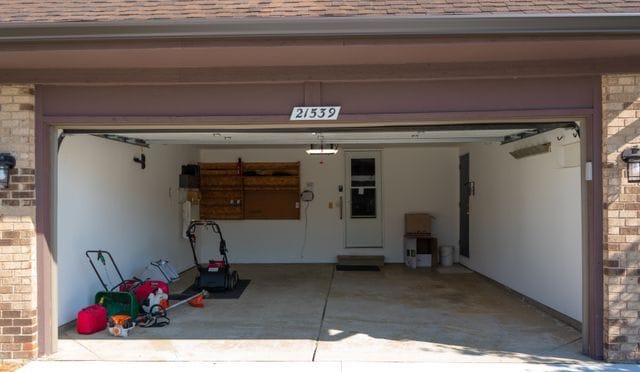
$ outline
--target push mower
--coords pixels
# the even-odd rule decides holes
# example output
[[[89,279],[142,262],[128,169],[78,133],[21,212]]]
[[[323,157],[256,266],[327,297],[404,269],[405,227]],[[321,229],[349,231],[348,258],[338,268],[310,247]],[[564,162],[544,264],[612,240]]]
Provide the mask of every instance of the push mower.
[[[190,243],[193,255],[195,266],[198,270],[199,275],[196,279],[195,285],[199,290],[202,289],[210,291],[231,290],[235,288],[239,280],[238,272],[231,269],[228,261],[226,243],[221,232],[220,226],[215,222],[211,220],[196,220],[191,222],[187,229],[186,234]],[[198,260],[195,247],[196,245],[196,237],[195,232],[198,227],[209,227],[219,238],[219,253],[222,257],[222,260],[209,260],[209,264],[200,264]]]

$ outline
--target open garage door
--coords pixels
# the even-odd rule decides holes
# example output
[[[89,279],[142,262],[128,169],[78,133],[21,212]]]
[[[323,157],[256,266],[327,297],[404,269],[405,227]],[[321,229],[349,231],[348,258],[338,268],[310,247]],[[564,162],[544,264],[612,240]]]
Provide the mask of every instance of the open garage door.
[[[582,320],[582,216],[579,126],[573,122],[551,122],[351,127],[293,129],[288,126],[266,130],[247,127],[195,129],[64,129],[59,136],[57,214],[59,287],[60,359],[99,353],[104,359],[237,360],[473,360],[499,358],[558,361],[582,359],[580,324]],[[100,348],[110,336],[100,333],[88,336],[77,335],[73,324],[77,311],[92,302],[99,285],[82,252],[88,248],[111,250],[126,278],[140,273],[151,260],[168,259],[182,274],[183,282],[171,289],[183,293],[194,283],[193,259],[182,227],[188,220],[202,218],[205,206],[210,206],[207,217],[219,223],[229,250],[229,261],[247,283],[236,298],[214,297],[205,300],[205,309],[183,307],[169,314],[172,323],[166,328],[134,329],[127,342],[137,345],[130,353]],[[347,181],[346,152],[366,154],[379,152],[380,231],[381,247],[349,248],[346,238],[347,192],[366,193],[371,179],[361,176],[359,186]],[[458,158],[468,153],[470,160],[470,177],[476,188],[470,196],[469,255],[457,257],[460,240],[458,204],[460,200]],[[423,246],[405,233],[406,213],[428,213],[434,217],[429,238],[437,241]],[[205,230],[197,236],[196,261],[216,260],[220,237]],[[349,271],[336,271],[337,256],[383,257],[381,263],[353,266]],[[187,165],[200,165],[200,183],[181,183],[180,175],[192,175]],[[453,253],[455,264],[445,266],[421,256]],[[256,208],[273,208],[281,211],[291,207],[294,214],[256,215]],[[309,147],[338,150],[332,154],[308,155]],[[420,256],[416,269],[405,264],[413,252]],[[359,271],[379,264],[379,271]]]

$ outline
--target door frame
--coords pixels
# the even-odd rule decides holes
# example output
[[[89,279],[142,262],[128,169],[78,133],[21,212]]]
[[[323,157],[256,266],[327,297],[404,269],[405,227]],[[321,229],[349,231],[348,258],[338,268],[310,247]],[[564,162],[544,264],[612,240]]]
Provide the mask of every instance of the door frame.
[[[458,104],[461,110],[456,111],[445,105],[438,109],[412,110],[391,107],[391,101],[387,106],[361,110],[357,113],[344,115],[335,125],[351,125],[374,126],[383,123],[476,123],[536,120],[549,120],[569,119],[583,122],[584,160],[592,163],[592,181],[584,183],[585,213],[583,217],[587,239],[583,253],[585,268],[583,272],[583,301],[584,305],[583,334],[584,351],[593,358],[602,359],[604,350],[603,283],[603,216],[602,113],[601,80],[598,76],[588,77],[591,97],[588,103],[571,105],[572,101],[562,101],[553,106],[546,105],[543,95],[538,94],[540,89],[552,89],[563,84],[571,84],[573,80],[554,79],[550,81],[543,81],[520,94],[504,96],[495,91],[490,102],[501,103],[481,111]],[[54,237],[55,221],[53,214],[55,206],[52,154],[55,154],[54,129],[62,127],[104,128],[167,127],[210,127],[216,124],[229,126],[250,122],[256,124],[268,124],[287,123],[287,115],[252,114],[224,116],[212,114],[201,116],[186,116],[182,114],[154,116],[152,111],[143,116],[127,111],[135,107],[124,107],[130,102],[122,97],[123,106],[113,106],[113,102],[106,100],[102,103],[101,109],[113,112],[112,116],[64,110],[43,113],[46,86],[35,85],[35,143],[37,176],[36,183],[37,322],[39,355],[54,353],[57,339],[57,320],[53,309],[57,307],[57,294],[54,275],[56,262]],[[65,90],[56,102],[49,102],[48,109],[56,108],[60,105],[78,105],[74,102],[63,98]],[[110,86],[112,93],[127,92],[127,86]],[[524,108],[511,106],[513,100],[532,103]],[[491,87],[493,83],[480,80],[473,82],[479,87]],[[578,84],[573,91],[583,91],[586,87]],[[142,98],[153,100],[156,96],[147,96]],[[519,86],[526,83],[520,80]]]
[[[467,184],[471,183],[470,164],[470,153],[467,153],[459,155],[459,196],[460,196],[458,212],[459,212],[459,242],[460,254],[470,260],[470,219],[469,215],[470,211],[470,198],[471,194],[467,191]],[[463,229],[462,222],[465,214],[466,214],[466,221],[467,225],[466,238],[467,249],[466,254],[463,254],[463,249],[462,245],[463,237]],[[467,158],[467,181],[464,185],[462,182],[462,159],[466,156]],[[465,195],[467,204],[467,211],[463,214],[463,195]]]

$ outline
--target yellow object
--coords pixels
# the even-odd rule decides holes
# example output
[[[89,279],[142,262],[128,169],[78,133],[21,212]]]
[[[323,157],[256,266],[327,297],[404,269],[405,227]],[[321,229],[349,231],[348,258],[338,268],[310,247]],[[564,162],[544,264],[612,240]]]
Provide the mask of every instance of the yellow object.
[[[193,205],[199,205],[201,198],[201,194],[199,190],[191,190],[187,192],[186,200],[190,202]]]

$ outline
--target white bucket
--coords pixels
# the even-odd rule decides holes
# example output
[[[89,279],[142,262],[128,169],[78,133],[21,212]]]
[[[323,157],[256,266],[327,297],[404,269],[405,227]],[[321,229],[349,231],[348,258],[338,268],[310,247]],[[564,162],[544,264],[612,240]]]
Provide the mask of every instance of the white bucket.
[[[453,262],[453,246],[441,246],[440,249],[440,262],[442,266],[452,266]]]
[[[458,246],[454,246],[453,255],[453,263],[459,263],[460,261],[460,247]]]

